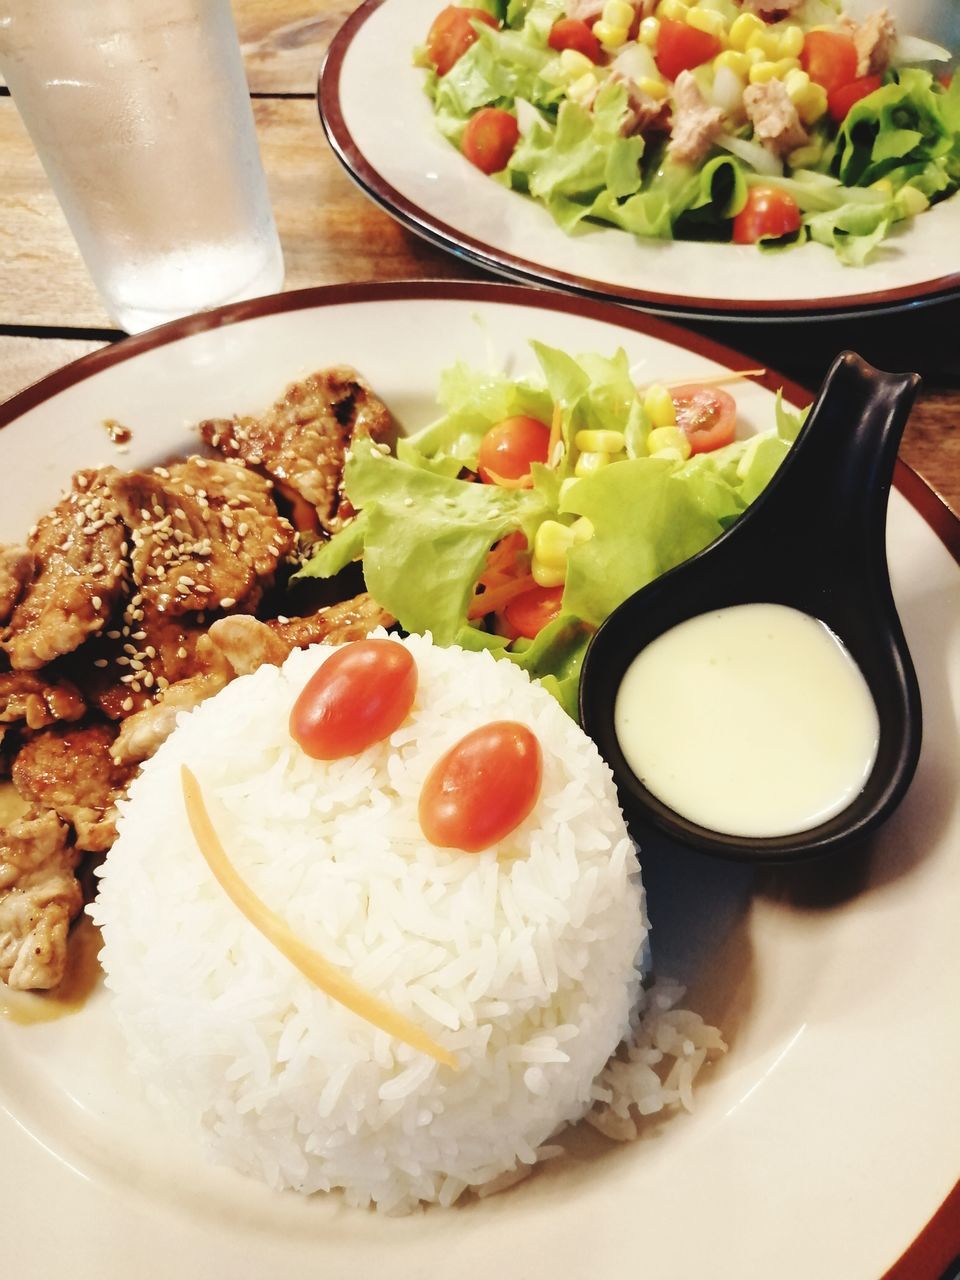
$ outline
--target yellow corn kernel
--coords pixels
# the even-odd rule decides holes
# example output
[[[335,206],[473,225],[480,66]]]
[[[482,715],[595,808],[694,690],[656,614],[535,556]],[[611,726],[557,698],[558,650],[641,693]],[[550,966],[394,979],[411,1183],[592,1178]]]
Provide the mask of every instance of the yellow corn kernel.
[[[652,48],[656,46],[659,35],[660,22],[656,17],[650,16],[642,20],[639,27],[637,40],[641,43]]]
[[[566,578],[566,564],[559,568],[542,564],[534,557],[531,563],[531,574],[536,584],[542,587],[554,587],[563,585]]]
[[[660,0],[656,10],[656,17],[676,21],[685,21],[688,5],[681,0]]]
[[[795,101],[809,86],[811,82],[808,73],[798,67],[790,70],[784,80],[784,86],[791,101]]]
[[[584,429],[577,432],[575,438],[576,447],[580,450],[586,452],[605,452],[611,454],[622,452],[627,448],[623,432],[613,430],[591,429]]]
[[[573,544],[574,536],[571,528],[556,521],[547,519],[540,524],[534,537],[533,558],[544,566],[558,568],[565,565],[567,552]]]
[[[799,26],[789,25],[781,32],[779,43],[779,53],[781,57],[790,57],[799,58],[805,39],[803,30]]]
[[[588,451],[580,454],[574,467],[575,477],[584,477],[593,474],[610,462],[610,457],[606,452],[598,451],[599,452]]]
[[[687,24],[695,28],[723,40],[727,33],[726,23],[722,15],[715,11],[698,8],[688,10],[686,17]]]
[[[564,49],[559,56],[561,65],[566,72],[573,76],[581,76],[586,73],[592,73],[594,64],[587,56],[575,49]]]
[[[928,208],[930,202],[926,195],[918,189],[910,185],[904,185],[897,196],[898,203],[905,216],[910,217],[923,212]]]
[[[595,530],[592,522],[587,516],[583,516],[578,519],[570,527],[573,534],[574,545],[579,545],[590,540],[594,536]]]
[[[625,27],[611,25],[600,19],[593,25],[593,32],[605,49],[617,48],[626,42],[629,30]]]
[[[789,59],[785,58],[774,61],[758,61],[750,69],[748,77],[751,84],[766,83],[774,79],[783,79],[792,70],[799,67],[798,59]]]
[[[764,30],[764,24],[761,19],[754,14],[749,12],[740,14],[731,25],[728,35],[729,43],[733,49],[742,51],[747,48],[749,39],[757,32]]]
[[[629,30],[634,17],[633,7],[624,0],[606,0],[602,12],[602,20],[613,27],[621,27]]]
[[[747,79],[751,63],[749,58],[744,52],[728,49],[717,55],[714,61],[714,69],[725,68],[733,72],[743,80]]]
[[[644,409],[653,427],[666,427],[675,425],[676,420],[674,403],[669,391],[662,384],[652,384],[647,390],[644,397]]]
[[[665,426],[656,428],[650,432],[647,441],[647,450],[652,457],[675,456],[684,461],[690,457],[691,449],[689,441],[685,433],[679,428],[675,426]]]
[[[638,89],[649,97],[659,101],[665,99],[668,95],[669,91],[667,86],[663,80],[651,77],[644,77],[636,82]]]
[[[826,113],[828,105],[827,90],[821,85],[812,81],[807,88],[799,95],[794,104],[796,107],[802,123],[807,126],[812,125]]]
[[[788,154],[787,159],[790,169],[805,169],[813,166],[819,161],[821,154],[821,148],[816,145],[801,146]]]
[[[577,102],[583,102],[597,89],[597,78],[591,71],[581,76],[567,87],[567,96]]]
[[[764,26],[759,30],[753,31],[746,42],[746,49],[759,49],[767,59],[774,60],[779,54],[779,35]]]

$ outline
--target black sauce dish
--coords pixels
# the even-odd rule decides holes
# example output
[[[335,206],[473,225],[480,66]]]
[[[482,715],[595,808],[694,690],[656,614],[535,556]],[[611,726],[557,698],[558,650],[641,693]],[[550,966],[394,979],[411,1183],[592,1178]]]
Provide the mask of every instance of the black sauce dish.
[[[587,649],[579,687],[581,721],[613,771],[628,825],[638,840],[656,830],[676,842],[726,859],[783,863],[825,854],[879,826],[903,799],[916,767],[922,737],[922,712],[918,684],[890,587],[885,546],[887,504],[898,446],[921,380],[916,374],[892,374],[876,370],[851,351],[836,358],[795,443],[771,482],[737,522],[708,548],[631,596],[604,621]],[[751,837],[729,835],[703,827],[674,811],[649,792],[627,764],[615,731],[614,708],[623,676],[638,653],[660,635],[687,619],[729,606],[762,602],[789,606],[822,621],[844,645],[865,678],[879,715],[879,744],[873,767],[860,793],[845,808],[817,826],[790,835]],[[696,727],[691,728],[691,756],[697,756]]]

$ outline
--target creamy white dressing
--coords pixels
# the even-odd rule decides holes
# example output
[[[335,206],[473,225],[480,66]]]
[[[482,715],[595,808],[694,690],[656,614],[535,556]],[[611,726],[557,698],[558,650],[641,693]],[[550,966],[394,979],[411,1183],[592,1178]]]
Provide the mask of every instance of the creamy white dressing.
[[[731,607],[694,617],[665,632],[639,653],[624,675],[615,705],[615,730],[626,761],[646,788],[676,812],[710,830],[747,837],[772,837],[808,830],[845,808],[862,789],[876,760],[880,720],[863,674],[835,635],[819,620],[787,606],[757,603]]]

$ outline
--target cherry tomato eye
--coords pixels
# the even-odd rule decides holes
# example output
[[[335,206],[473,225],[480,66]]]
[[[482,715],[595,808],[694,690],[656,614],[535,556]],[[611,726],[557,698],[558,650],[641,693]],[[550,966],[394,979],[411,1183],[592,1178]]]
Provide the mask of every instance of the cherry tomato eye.
[[[542,779],[542,752],[537,738],[525,725],[510,721],[499,721],[483,725],[464,736],[433,766],[422,788],[419,803],[419,821],[425,838],[436,846],[478,852],[492,846],[515,830],[531,813],[539,796]]]
[[[693,384],[675,388],[671,392],[678,426],[685,432],[693,454],[715,450],[733,441],[736,428],[736,403],[733,397],[721,388]]]
[[[416,694],[418,679],[416,664],[409,651],[397,642],[385,639],[367,639],[346,644],[327,659],[309,680],[294,703],[289,722],[290,735],[309,757],[322,760],[334,760],[357,754],[389,736],[408,716]]]
[[[547,462],[550,436],[550,429],[538,419],[521,415],[506,419],[490,428],[483,437],[478,452],[478,471],[484,483],[496,483],[497,478],[518,481],[529,474],[533,462]]]

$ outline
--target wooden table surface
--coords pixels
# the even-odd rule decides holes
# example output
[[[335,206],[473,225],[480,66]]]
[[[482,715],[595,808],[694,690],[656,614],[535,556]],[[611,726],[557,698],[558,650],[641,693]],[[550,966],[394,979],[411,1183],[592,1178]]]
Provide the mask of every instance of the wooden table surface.
[[[286,287],[405,278],[482,278],[484,273],[421,241],[368,201],[350,181],[328,147],[316,114],[315,84],[324,49],[353,5],[349,0],[234,0],[235,15],[246,62],[263,158],[286,261]],[[0,93],[0,400],[80,355],[121,336],[103,309],[10,96]],[[882,318],[781,324],[713,322],[690,326],[811,387],[816,385],[835,352],[850,346],[881,367],[918,370],[924,377],[924,388],[904,438],[901,455],[960,515],[960,351],[956,339],[960,324],[960,303],[947,303]]]

